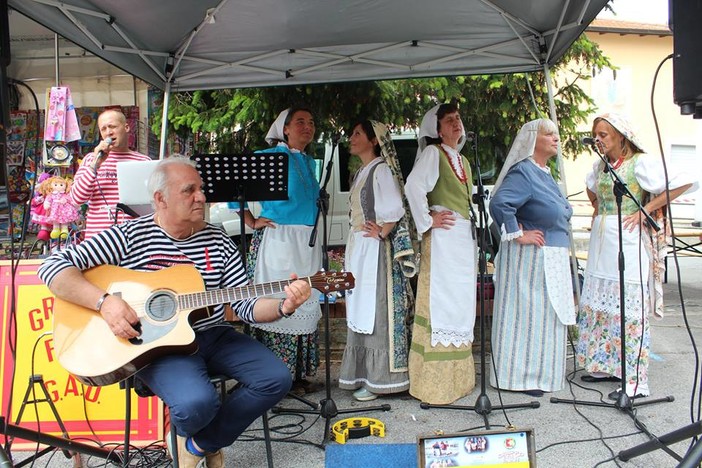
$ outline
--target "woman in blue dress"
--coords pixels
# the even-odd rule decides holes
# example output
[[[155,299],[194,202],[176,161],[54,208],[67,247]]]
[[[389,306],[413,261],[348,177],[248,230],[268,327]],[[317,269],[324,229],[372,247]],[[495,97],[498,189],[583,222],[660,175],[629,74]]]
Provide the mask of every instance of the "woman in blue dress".
[[[551,175],[547,161],[557,154],[559,138],[556,125],[549,119],[539,119],[526,123],[517,134],[495,186],[490,204],[491,215],[501,232],[501,243],[495,266],[495,279],[496,291],[493,314],[492,353],[494,368],[490,378],[491,386],[502,389],[525,392],[533,396],[542,396],[544,392],[557,391],[563,387],[565,378],[567,325],[575,323],[574,301],[571,281],[562,281],[571,277],[569,259],[569,221],[573,210]]]
[[[307,108],[293,107],[280,113],[266,135],[266,141],[273,146],[261,153],[286,153],[288,157],[288,200],[260,202],[262,210],[259,217],[255,218],[249,210],[245,211],[245,221],[248,226],[255,229],[248,260],[248,270],[255,283],[269,282],[289,277],[295,271],[301,276],[313,275],[322,268],[322,251],[320,241],[310,248],[309,244],[310,234],[315,224],[319,189],[313,158],[303,152],[315,137],[315,125],[312,113]],[[253,335],[275,353],[288,367],[294,379],[293,392],[299,394],[312,393],[320,389],[319,385],[304,379],[315,374],[319,364],[319,349],[318,322],[321,316],[318,294],[313,293],[310,299],[300,307],[294,316],[282,318],[274,322],[253,325]]]

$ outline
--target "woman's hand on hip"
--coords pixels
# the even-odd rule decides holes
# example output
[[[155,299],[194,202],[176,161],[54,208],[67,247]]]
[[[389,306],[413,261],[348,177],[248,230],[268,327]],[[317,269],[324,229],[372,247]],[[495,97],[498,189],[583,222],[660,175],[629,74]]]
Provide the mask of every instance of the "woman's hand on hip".
[[[366,221],[364,225],[363,224],[364,237],[370,237],[375,238],[381,240],[380,235],[382,231],[382,227],[376,223],[372,221]]]
[[[254,220],[252,228],[255,229],[260,229],[266,227],[275,228],[276,227],[273,221],[270,219],[263,217],[259,217]]]
[[[447,211],[430,211],[430,215],[432,218],[432,228],[451,229],[455,223],[456,217],[451,211],[445,210]]]
[[[636,228],[641,226],[645,218],[644,218],[640,210],[630,215],[623,217],[622,224],[624,229],[628,230],[629,232],[633,232]]]
[[[538,230],[523,230],[523,235],[513,240],[521,245],[535,245],[540,247],[545,245],[544,235],[542,231]]]

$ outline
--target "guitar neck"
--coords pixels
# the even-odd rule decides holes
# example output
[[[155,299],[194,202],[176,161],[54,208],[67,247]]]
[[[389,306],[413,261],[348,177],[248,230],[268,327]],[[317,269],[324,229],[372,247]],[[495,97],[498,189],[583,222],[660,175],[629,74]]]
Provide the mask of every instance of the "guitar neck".
[[[177,297],[179,308],[184,309],[197,309],[222,304],[230,303],[255,297],[272,295],[284,292],[284,287],[291,284],[294,280],[291,279],[238,287],[220,289],[194,293],[180,294]],[[307,282],[311,281],[309,277],[298,278]]]

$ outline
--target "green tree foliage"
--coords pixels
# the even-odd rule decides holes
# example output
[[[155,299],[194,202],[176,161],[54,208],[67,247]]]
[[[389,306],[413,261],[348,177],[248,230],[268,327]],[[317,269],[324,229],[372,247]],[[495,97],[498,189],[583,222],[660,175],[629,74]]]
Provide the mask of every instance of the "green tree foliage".
[[[425,111],[436,103],[454,101],[459,103],[465,127],[478,135],[477,149],[483,171],[500,169],[512,140],[521,126],[529,120],[549,115],[546,79],[542,72],[527,74],[461,76],[385,81],[372,81],[281,87],[213,90],[173,94],[168,116],[170,129],[178,133],[194,133],[198,152],[229,152],[265,148],[264,135],[279,111],[293,105],[304,105],[313,111],[317,125],[317,133],[327,139],[340,130],[346,130],[360,118],[371,118],[389,123],[394,130],[417,128]],[[582,35],[551,71],[556,109],[565,155],[573,157],[582,151],[578,129],[595,109],[593,102],[580,85],[604,68],[614,68],[596,44]],[[160,130],[160,113],[156,112],[153,124],[154,131]],[[463,153],[468,154],[475,149],[466,147]]]

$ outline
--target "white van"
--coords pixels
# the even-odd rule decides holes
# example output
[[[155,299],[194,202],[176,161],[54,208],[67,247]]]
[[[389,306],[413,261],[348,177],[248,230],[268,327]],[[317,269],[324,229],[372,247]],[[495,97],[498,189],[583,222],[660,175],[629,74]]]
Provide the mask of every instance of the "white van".
[[[332,157],[332,173],[326,189],[330,197],[327,225],[328,241],[330,247],[345,246],[349,230],[349,191],[352,174],[349,170],[349,161],[351,156],[348,150],[348,141],[339,142],[338,148],[334,148],[331,142],[314,144],[310,151],[317,163],[317,174],[319,181],[324,177],[328,161]],[[209,221],[216,225],[221,225],[230,237],[237,237],[240,233],[240,223],[237,209],[230,209],[227,203],[212,203],[209,208]],[[408,175],[414,163],[417,150],[416,132],[404,132],[393,137],[404,178]],[[256,217],[260,212],[260,205],[252,201],[249,205],[252,212]],[[252,230],[246,227],[247,234],[251,234]]]
[[[349,192],[352,175],[349,169],[349,161],[351,156],[348,150],[348,141],[341,141],[336,149],[330,142],[314,144],[310,151],[317,162],[317,175],[319,180],[323,180],[329,158],[332,157],[332,173],[326,189],[330,197],[327,221],[327,230],[329,247],[345,246],[349,230]],[[392,136],[403,176],[405,180],[412,168],[417,155],[417,137],[415,131],[407,131]],[[211,223],[222,226],[230,237],[240,236],[240,223],[237,210],[229,209],[227,203],[215,203],[210,206],[209,219]],[[257,216],[260,211],[260,206],[254,202],[249,204],[253,214]],[[485,186],[489,196],[491,186]],[[247,234],[251,234],[252,230],[246,227]],[[318,238],[322,236],[321,227]]]

